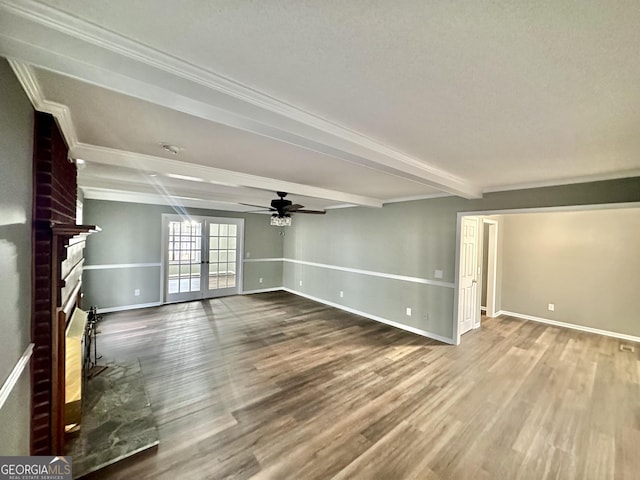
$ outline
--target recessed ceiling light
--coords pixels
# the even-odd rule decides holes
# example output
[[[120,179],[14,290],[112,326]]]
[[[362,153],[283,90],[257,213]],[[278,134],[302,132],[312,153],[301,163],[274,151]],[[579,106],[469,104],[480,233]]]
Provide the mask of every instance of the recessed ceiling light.
[[[182,148],[174,145],[164,143],[160,145],[165,151],[171,153],[172,155],[176,155],[182,150],[184,150]]]
[[[176,174],[167,173],[166,176],[171,178],[195,182],[203,182],[205,181],[201,178],[195,177]]]

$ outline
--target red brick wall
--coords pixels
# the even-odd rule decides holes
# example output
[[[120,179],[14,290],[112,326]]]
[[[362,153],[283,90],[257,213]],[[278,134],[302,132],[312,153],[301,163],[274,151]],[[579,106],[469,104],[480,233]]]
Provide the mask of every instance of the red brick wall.
[[[53,117],[48,114],[36,112],[35,123],[34,155],[33,260],[33,279],[32,340],[35,345],[31,368],[32,384],[31,455],[46,455],[64,452],[52,452],[51,424],[52,366],[52,314],[58,299],[52,289],[52,236],[51,223],[75,223],[77,186],[75,165],[67,160],[68,149]]]

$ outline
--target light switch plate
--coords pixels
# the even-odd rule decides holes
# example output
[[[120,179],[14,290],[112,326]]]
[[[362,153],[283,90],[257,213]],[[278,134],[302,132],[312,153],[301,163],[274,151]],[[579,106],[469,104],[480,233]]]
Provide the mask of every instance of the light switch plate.
[[[442,279],[443,277],[443,271],[441,270],[435,270],[434,273],[434,278],[438,279]]]

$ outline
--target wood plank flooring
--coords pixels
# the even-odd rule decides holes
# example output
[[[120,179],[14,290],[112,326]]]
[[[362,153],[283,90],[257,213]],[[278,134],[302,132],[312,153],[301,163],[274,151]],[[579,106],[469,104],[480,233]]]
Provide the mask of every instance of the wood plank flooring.
[[[461,347],[445,345],[283,292],[232,297],[105,315],[97,344],[106,361],[139,358],[160,434],[159,448],[87,477],[94,479],[427,479],[550,479],[637,480],[640,476],[640,347],[633,353],[619,352],[619,340],[510,318],[485,319],[482,328],[464,335]]]

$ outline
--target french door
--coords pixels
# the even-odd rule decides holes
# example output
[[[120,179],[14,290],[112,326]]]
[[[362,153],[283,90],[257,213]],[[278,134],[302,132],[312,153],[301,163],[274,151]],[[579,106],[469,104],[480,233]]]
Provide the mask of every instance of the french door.
[[[242,253],[244,219],[209,217],[187,217],[165,214],[163,218],[164,253],[163,262],[165,302],[169,303],[236,294],[241,292],[242,277],[241,263]]]

